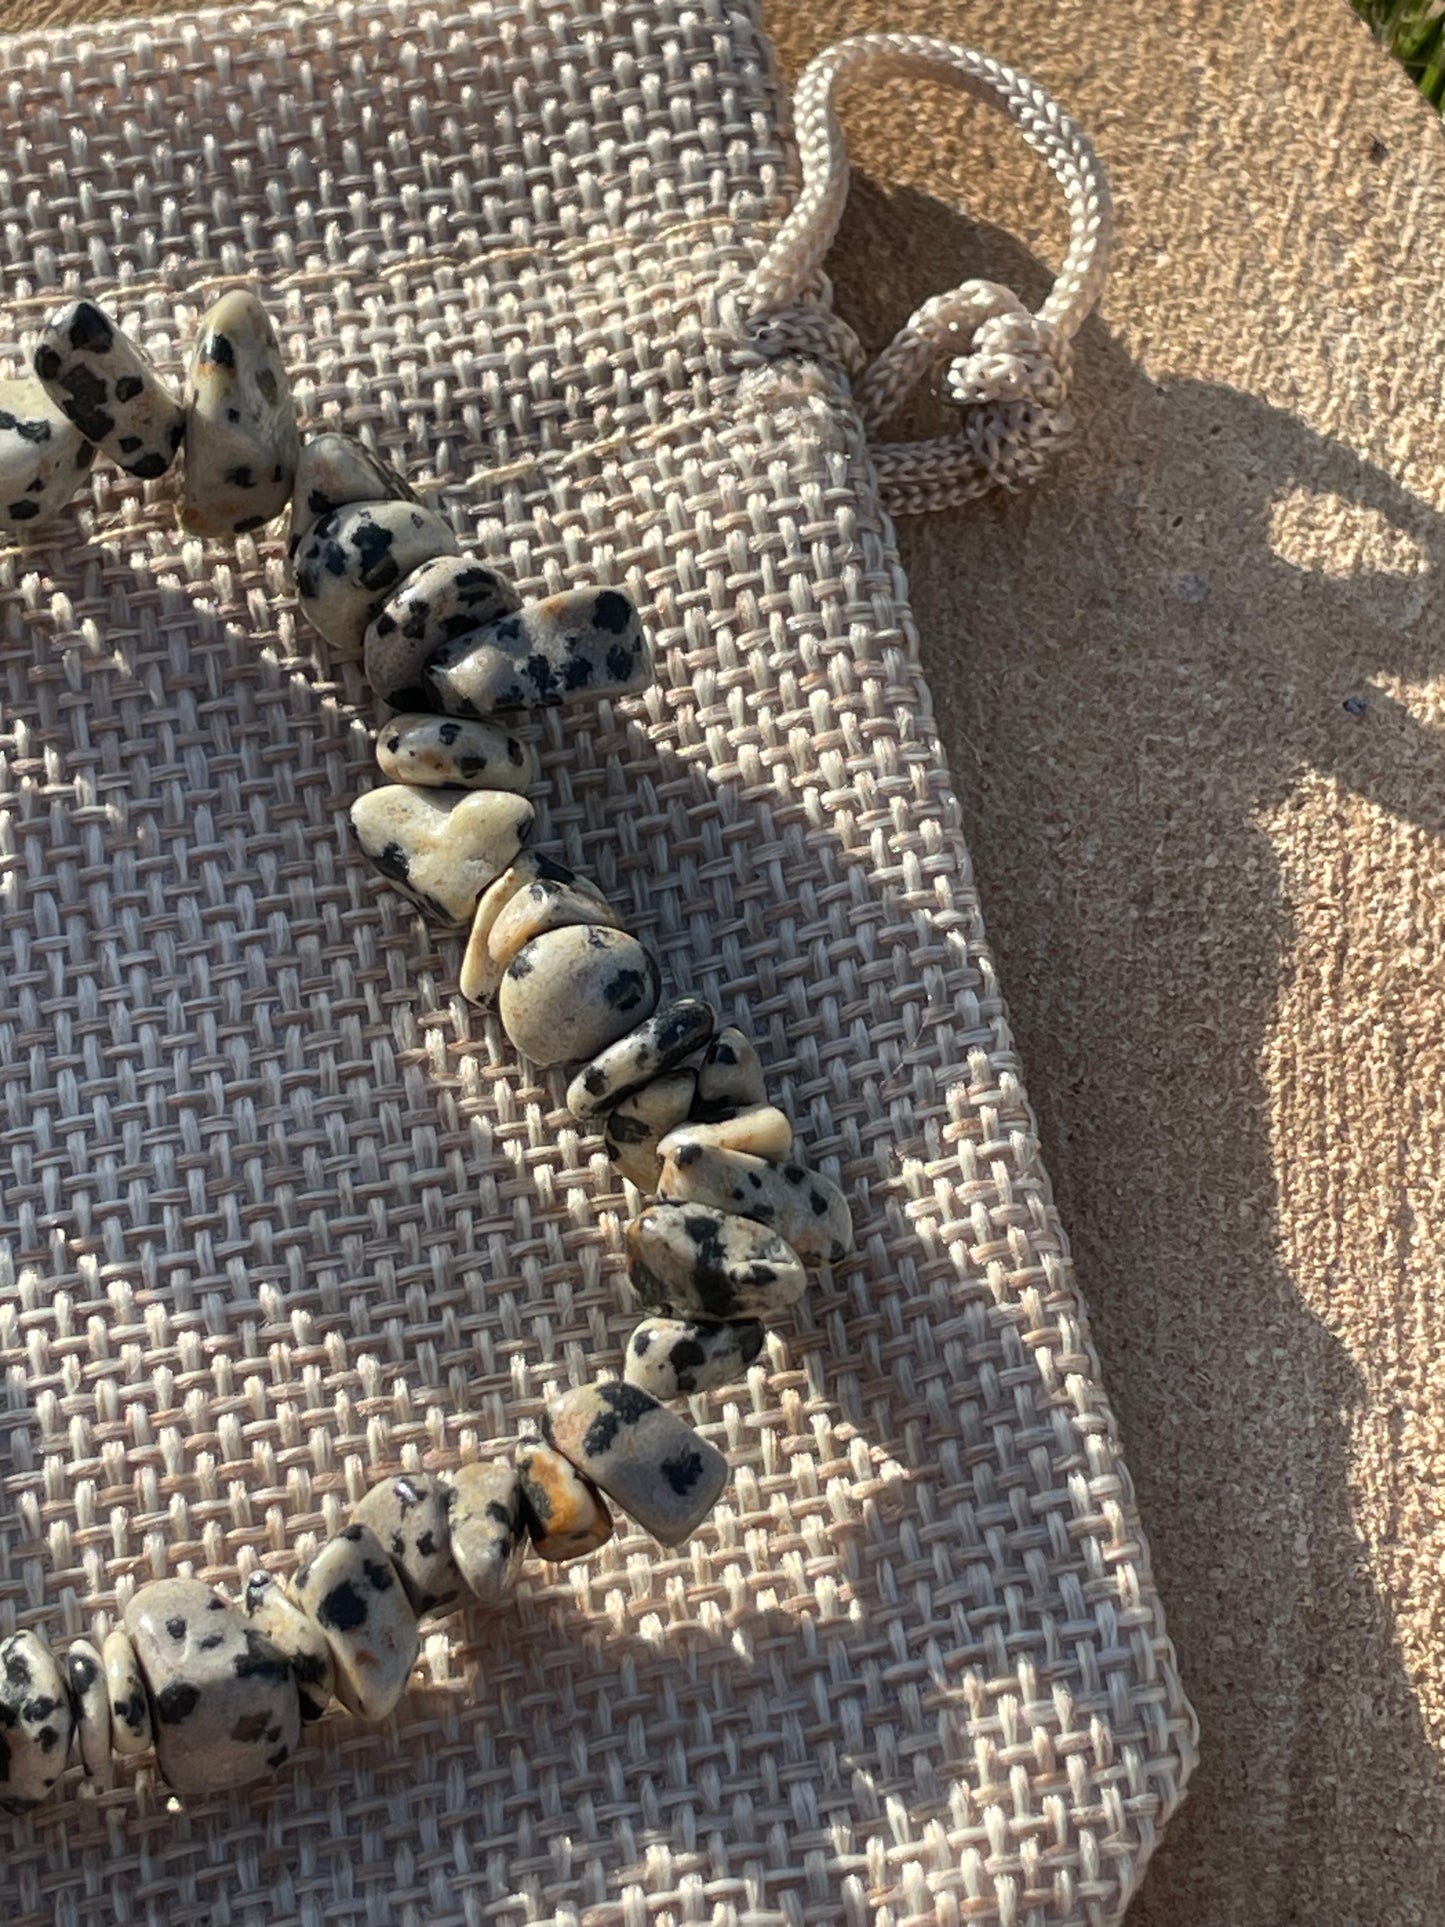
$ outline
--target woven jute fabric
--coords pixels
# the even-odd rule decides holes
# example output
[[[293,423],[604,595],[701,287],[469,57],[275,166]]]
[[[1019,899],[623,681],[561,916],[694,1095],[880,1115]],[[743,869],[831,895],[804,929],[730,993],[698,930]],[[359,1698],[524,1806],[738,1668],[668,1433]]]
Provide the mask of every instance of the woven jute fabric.
[[[797,186],[767,48],[752,12],[718,0],[466,12],[371,0],[350,8],[236,11],[0,42],[0,329],[13,367],[62,288],[90,286],[174,373],[218,288],[248,278],[271,300],[307,426],[344,423],[381,447],[524,594],[617,580],[641,601],[660,671],[645,697],[542,719],[538,841],[597,878],[660,957],[669,984],[705,994],[756,1037],[806,1154],[849,1192],[859,1253],[824,1276],[737,1392],[693,1408],[735,1470],[707,1528],[676,1553],[633,1531],[577,1566],[529,1569],[510,1608],[436,1622],[409,1695],[381,1727],[329,1716],[272,1786],[181,1806],[148,1773],[7,1823],[0,1881],[8,1922],[804,1923],[1102,1923],[1117,1919],[1190,1772],[1195,1742],[997,985],[892,539],[845,377],[824,358],[759,359],[735,299]],[[630,1207],[593,1138],[456,990],[460,942],[434,935],[352,849],[345,810],[374,776],[365,685],[300,623],[276,535],[213,546],[178,534],[170,483],[138,485],[101,466],[72,523],[0,557],[0,1079],[4,1198],[0,1628],[99,1635],[139,1583],[185,1570],[234,1590],[257,1565],[288,1573],[385,1471],[450,1468],[518,1435],[552,1391],[618,1365],[629,1318],[618,1235]]]
[[[1425,1927],[1445,1920],[1445,701],[1445,289],[1434,239],[1445,232],[1445,130],[1341,0],[802,0],[772,12],[785,71],[847,34],[910,24],[1002,55],[1061,98],[1098,142],[1119,209],[1117,250],[1101,309],[1076,340],[1076,441],[1033,491],[899,526],[922,650],[1053,1179],[1133,1470],[1171,1632],[1201,1725],[1201,1765],[1130,1910],[1129,1927]],[[855,187],[830,267],[841,312],[875,350],[918,302],[962,273],[998,276],[1036,303],[1065,240],[1052,185],[1022,148],[939,89],[915,86],[844,103]]]

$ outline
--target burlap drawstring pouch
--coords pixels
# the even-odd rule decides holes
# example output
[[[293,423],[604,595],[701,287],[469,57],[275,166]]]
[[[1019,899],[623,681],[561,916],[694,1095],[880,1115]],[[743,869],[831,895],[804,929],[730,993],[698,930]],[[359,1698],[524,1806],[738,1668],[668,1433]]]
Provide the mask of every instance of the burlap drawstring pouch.
[[[172,1799],[146,1762],[0,1826],[6,1925],[626,1927],[690,1921],[724,1927],[1071,1927],[1117,1921],[1189,1776],[1196,1741],[1008,1026],[920,662],[888,516],[1030,481],[1066,428],[1070,341],[1098,289],[1109,213],[1089,146],[1047,96],[993,61],[904,35],[850,41],[813,63],[796,95],[796,149],[752,0],[506,0],[477,9],[364,0],[214,12],[0,41],[0,372],[18,372],[45,316],[69,291],[92,290],[174,375],[219,289],[251,281],[276,315],[306,429],[343,424],[393,458],[464,539],[533,596],[589,582],[625,583],[643,607],[660,673],[645,695],[542,718],[538,843],[597,878],[665,969],[754,1036],[807,1156],[850,1196],[859,1248],[821,1278],[739,1387],[690,1408],[734,1472],[703,1532],[672,1553],[634,1529],[575,1566],[529,1565],[511,1606],[432,1622],[398,1713],[374,1727],[332,1712],[271,1784],[210,1800]],[[0,547],[0,1349],[0,1630],[101,1636],[138,1584],[188,1571],[235,1592],[257,1566],[287,1575],[387,1470],[456,1468],[526,1428],[551,1392],[617,1366],[631,1321],[619,1240],[630,1206],[598,1143],[457,988],[460,941],[436,935],[353,849],[345,811],[374,775],[369,692],[298,618],[280,526],[219,544],[180,530],[173,487],[98,465],[74,510],[31,542]],[[1035,315],[1004,287],[974,282],[924,307],[870,368],[832,312],[821,266],[848,178],[832,100],[848,80],[949,75],[1008,111],[1065,188],[1074,236],[1053,295]],[[907,397],[936,382],[957,426],[923,443],[882,441]]]

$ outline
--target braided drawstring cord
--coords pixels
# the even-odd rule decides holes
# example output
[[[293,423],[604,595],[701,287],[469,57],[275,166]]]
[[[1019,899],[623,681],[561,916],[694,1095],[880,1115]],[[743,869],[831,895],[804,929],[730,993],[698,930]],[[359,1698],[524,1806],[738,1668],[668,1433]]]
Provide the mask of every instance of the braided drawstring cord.
[[[923,303],[855,382],[856,399],[870,436],[885,503],[894,514],[914,514],[960,505],[996,486],[1015,490],[1033,481],[1070,430],[1071,341],[1096,300],[1106,274],[1111,232],[1110,199],[1102,167],[1083,131],[1043,89],[1000,61],[936,38],[872,32],[839,42],[808,63],[795,92],[794,115],[804,183],[796,204],[749,278],[743,296],[757,340],[774,349],[809,335],[799,318],[813,293],[847,199],[850,166],[834,100],[844,86],[865,77],[872,83],[895,77],[944,79],[1009,116],[1062,185],[1069,211],[1070,237],[1064,264],[1037,314],[1001,283],[975,279]],[[943,397],[964,412],[959,431],[910,443],[877,440],[918,386],[941,372]]]

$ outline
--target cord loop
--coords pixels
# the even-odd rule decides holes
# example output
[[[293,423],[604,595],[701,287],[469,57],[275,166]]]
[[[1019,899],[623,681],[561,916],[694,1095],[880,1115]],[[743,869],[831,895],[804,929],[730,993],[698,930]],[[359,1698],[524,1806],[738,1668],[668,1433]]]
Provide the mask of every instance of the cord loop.
[[[855,391],[869,436],[877,438],[921,384],[942,377],[943,399],[965,411],[957,433],[910,443],[875,441],[873,450],[885,503],[897,515],[958,505],[996,486],[1015,489],[1033,480],[1073,426],[1068,406],[1072,338],[1096,301],[1106,273],[1111,234],[1110,200],[1103,169],[1084,133],[1051,97],[1023,75],[988,56],[928,36],[877,33],[848,38],[815,57],[798,80],[793,107],[803,183],[797,202],[748,279],[743,295],[757,338],[771,337],[773,318],[788,314],[787,333],[803,340],[796,312],[809,301],[846,202],[850,165],[834,99],[843,85],[866,76],[871,83],[898,76],[948,80],[1007,115],[1049,166],[1065,192],[1071,236],[1059,277],[1036,315],[1003,284],[974,279],[923,304],[860,376]]]

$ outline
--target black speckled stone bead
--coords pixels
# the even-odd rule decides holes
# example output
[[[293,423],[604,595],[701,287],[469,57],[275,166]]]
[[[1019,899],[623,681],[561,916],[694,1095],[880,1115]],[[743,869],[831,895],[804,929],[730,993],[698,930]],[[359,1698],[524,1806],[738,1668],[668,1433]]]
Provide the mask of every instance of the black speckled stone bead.
[[[511,959],[501,980],[499,1007],[503,1025],[515,1047],[539,1066],[594,1056],[651,1014],[658,1002],[660,979],[656,961],[633,937],[617,929],[596,925],[577,925],[548,931],[528,944]]]
[[[668,1072],[711,1040],[718,1015],[710,1003],[695,997],[682,997],[665,1003],[652,1016],[602,1051],[573,1078],[567,1090],[567,1107],[583,1123],[603,1114],[656,1078]]]
[[[0,380],[0,540],[12,536],[23,537],[51,522],[72,498],[88,472],[96,451],[37,380],[18,379]]]
[[[789,1158],[792,1149],[793,1131],[791,1120],[779,1107],[763,1104],[736,1111],[713,1122],[689,1120],[678,1126],[661,1141],[659,1148],[664,1159],[676,1143],[684,1141],[731,1151],[738,1151],[777,1162]]]
[[[752,1362],[760,1355],[765,1338],[764,1326],[755,1321],[724,1323],[656,1317],[641,1321],[628,1341],[623,1378],[663,1402],[739,1382]]]
[[[352,804],[350,820],[359,845],[383,875],[438,921],[457,927],[473,917],[484,891],[511,866],[533,829],[534,811],[527,799],[512,792],[427,789],[392,783],[365,793]]]
[[[65,1659],[65,1672],[73,1713],[73,1750],[88,1783],[101,1792],[111,1784],[113,1773],[111,1734],[112,1721],[102,1654],[87,1640],[76,1640],[68,1647]]]
[[[482,628],[441,643],[426,662],[419,681],[427,699],[415,706],[474,716],[552,706],[573,700],[595,701],[634,692],[652,681],[652,665],[638,614],[630,600],[618,590],[608,588],[566,592],[529,605]]]
[[[698,1084],[693,1116],[700,1121],[714,1121],[767,1103],[767,1089],[762,1065],[756,1049],[744,1033],[733,1025],[720,1030],[710,1044],[698,1071]]]
[[[371,1488],[353,1510],[353,1519],[372,1530],[387,1552],[402,1581],[410,1603],[418,1617],[453,1606],[461,1597],[465,1586],[452,1555],[449,1514],[453,1493],[442,1481],[429,1475],[405,1473],[384,1479]]]
[[[23,1630],[0,1641],[0,1810],[18,1815],[41,1804],[54,1789],[65,1768],[75,1719],[65,1672],[43,1639],[33,1632]]]
[[[818,1262],[838,1262],[853,1246],[853,1230],[850,1209],[842,1191],[830,1180],[796,1162],[778,1165],[759,1157],[706,1144],[688,1136],[684,1126],[670,1134],[657,1189],[663,1199],[708,1205],[767,1224],[803,1258]]]
[[[409,501],[391,499],[345,506],[317,520],[297,543],[293,560],[298,599],[303,613],[340,659],[361,657],[367,627],[384,602],[409,573],[435,557],[457,553],[458,541],[448,525],[430,510]],[[406,708],[424,709],[425,703],[407,703]]]
[[[149,1702],[133,1644],[123,1627],[116,1627],[107,1635],[101,1649],[111,1716],[111,1745],[117,1755],[128,1757],[149,1750],[152,1743],[152,1726]]]
[[[550,1563],[563,1563],[592,1553],[613,1535],[613,1520],[601,1493],[556,1449],[540,1440],[527,1442],[518,1449],[516,1460],[520,1513],[536,1555]]]
[[[621,929],[623,919],[594,886],[580,878],[569,882],[537,877],[515,891],[488,928],[488,950],[493,963],[503,969],[525,946],[549,931],[573,925],[595,925]]]
[[[247,1578],[242,1604],[251,1623],[275,1645],[288,1662],[298,1690],[300,1714],[303,1723],[321,1718],[334,1697],[334,1669],[328,1644],[319,1629],[287,1593],[279,1580],[267,1571],[255,1571]]]
[[[339,431],[326,431],[303,442],[298,456],[292,497],[289,547],[293,558],[303,536],[319,520],[341,508],[354,504],[393,500],[419,504],[419,498],[394,466],[354,437]]]
[[[692,1069],[683,1067],[650,1082],[611,1109],[605,1116],[603,1135],[607,1156],[620,1173],[645,1192],[654,1193],[661,1173],[660,1140],[686,1120],[695,1097],[696,1075]]]
[[[186,413],[183,522],[197,534],[230,535],[255,531],[279,516],[291,499],[299,452],[296,415],[284,361],[274,327],[261,301],[249,289],[237,288],[226,292],[200,320],[188,373]]]
[[[542,1428],[548,1442],[632,1518],[664,1545],[678,1545],[696,1530],[716,1502],[729,1477],[726,1458],[673,1413],[637,1386],[611,1379],[569,1391],[548,1404]]]
[[[170,1579],[141,1586],[126,1607],[124,1618],[152,1709],[157,1762],[163,1778],[176,1792],[203,1794],[243,1787],[279,1769],[293,1753],[299,1733],[300,1711],[296,1684],[285,1655],[222,1595],[194,1579]]]
[[[721,1321],[757,1318],[768,1321],[802,1296],[808,1278],[800,1257],[766,1225],[704,1205],[661,1202],[651,1205],[627,1226],[625,1236],[629,1280],[641,1304],[668,1315],[695,1316]]]
[[[380,607],[367,629],[364,641],[365,675],[380,698],[398,708],[436,709],[425,682],[425,668],[435,653],[460,636],[467,636],[521,607],[513,585],[473,554],[437,556],[408,575]]]
[[[466,1586],[479,1601],[490,1606],[498,1604],[514,1579],[527,1540],[518,1470],[512,1462],[499,1460],[462,1466],[453,1476],[450,1516],[453,1558]]]
[[[335,1665],[335,1695],[349,1711],[373,1720],[385,1717],[401,1697],[420,1648],[417,1623],[403,1584],[379,1539],[366,1527],[354,1522],[325,1544],[296,1574],[292,1587],[293,1596],[325,1636]]]
[[[78,432],[125,472],[144,480],[157,479],[171,467],[185,435],[185,411],[141,347],[98,305],[84,298],[62,308],[49,320],[36,345],[34,365],[38,378]]]
[[[376,748],[379,767],[393,781],[425,787],[448,787],[526,792],[537,779],[537,753],[513,733],[489,722],[429,715],[400,714],[378,729]]]

